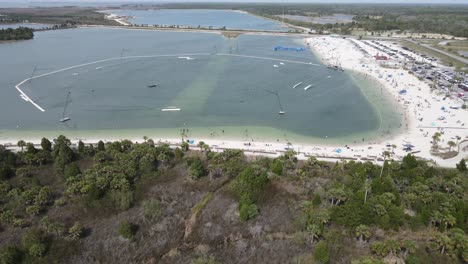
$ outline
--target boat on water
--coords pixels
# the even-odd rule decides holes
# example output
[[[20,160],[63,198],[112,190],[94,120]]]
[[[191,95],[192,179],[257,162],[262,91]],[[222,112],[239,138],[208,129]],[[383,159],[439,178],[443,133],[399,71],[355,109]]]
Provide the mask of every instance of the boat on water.
[[[306,91],[312,87],[314,85],[309,85],[305,87],[304,90]]]
[[[156,84],[149,85],[146,87],[150,88],[154,88],[160,85],[156,83]]]
[[[278,114],[283,115],[287,112],[284,111],[279,111]]]
[[[180,111],[181,109],[176,107],[170,106],[172,107],[169,107],[161,109],[162,112],[167,112],[176,111]]]
[[[70,120],[71,120],[71,118],[66,116],[65,116],[69,100],[69,99],[71,92],[68,92],[65,103],[64,110],[62,114],[62,118],[58,120],[60,121],[59,122],[65,123],[66,122]]]
[[[278,68],[279,66],[275,64],[274,66],[273,64],[273,67]]]
[[[302,84],[302,82],[300,82],[296,84],[293,86],[293,89]]]
[[[102,67],[97,67],[94,69],[98,70],[104,68]]]
[[[177,58],[181,59],[190,60],[194,60],[195,58],[190,57],[186,56],[181,56]]]

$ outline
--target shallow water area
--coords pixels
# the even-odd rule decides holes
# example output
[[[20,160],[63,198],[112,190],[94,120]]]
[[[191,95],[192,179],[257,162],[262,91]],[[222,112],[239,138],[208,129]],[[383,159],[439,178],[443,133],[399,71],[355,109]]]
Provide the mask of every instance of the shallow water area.
[[[399,126],[399,117],[384,96],[369,97],[369,92],[375,91],[373,83],[352,73],[331,70],[321,65],[310,51],[273,51],[276,46],[299,47],[303,44],[300,38],[244,35],[231,40],[218,34],[146,31],[98,28],[39,32],[34,40],[0,45],[0,56],[9,58],[9,63],[0,63],[0,71],[10,73],[0,80],[1,89],[0,139],[16,136],[68,134],[78,138],[100,136],[116,138],[149,136],[178,137],[182,129],[189,129],[189,137],[306,142],[351,142],[389,134]],[[42,113],[30,103],[23,100],[14,86],[32,76],[37,76],[21,85],[20,89],[46,111]],[[161,111],[170,107],[180,108],[180,111]],[[58,120],[68,116],[70,121],[63,123]]]
[[[128,21],[133,24],[142,25],[184,26],[208,28],[210,27],[214,28],[241,29],[277,31],[287,31],[287,28],[283,27],[280,23],[251,15],[247,13],[231,10],[219,10],[197,9],[171,9],[149,10],[110,10],[105,12],[121,16],[129,17]]]

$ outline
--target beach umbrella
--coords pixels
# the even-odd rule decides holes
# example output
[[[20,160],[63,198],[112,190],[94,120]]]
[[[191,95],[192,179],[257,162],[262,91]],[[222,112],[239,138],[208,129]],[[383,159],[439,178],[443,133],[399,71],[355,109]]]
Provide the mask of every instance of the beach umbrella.
[[[444,106],[443,107],[442,105],[441,110],[445,111],[446,110]]]

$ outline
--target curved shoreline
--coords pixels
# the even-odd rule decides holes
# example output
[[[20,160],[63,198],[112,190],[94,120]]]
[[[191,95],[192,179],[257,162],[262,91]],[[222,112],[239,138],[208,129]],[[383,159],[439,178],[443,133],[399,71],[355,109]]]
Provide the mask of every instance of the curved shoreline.
[[[453,166],[458,160],[444,160],[431,156],[429,151],[431,146],[429,138],[423,138],[418,130],[434,132],[440,127],[425,127],[416,120],[418,116],[416,102],[428,97],[424,94],[427,85],[417,81],[414,76],[397,77],[398,82],[402,81],[403,85],[408,85],[410,95],[404,98],[394,93],[401,88],[391,86],[389,80],[379,79],[375,76],[377,71],[388,72],[402,72],[402,69],[387,69],[374,64],[364,67],[359,61],[364,55],[353,54],[347,40],[336,39],[332,41],[331,37],[323,37],[325,42],[328,38],[328,45],[339,50],[344,57],[340,59],[344,61],[355,55],[354,62],[348,61],[344,68],[357,70],[364,74],[371,72],[371,76],[396,98],[403,101],[398,102],[399,109],[405,109],[407,123],[405,132],[393,136],[389,138],[379,138],[378,143],[360,142],[353,144],[351,140],[344,148],[343,144],[324,141],[316,144],[312,143],[294,143],[291,147],[285,142],[261,141],[251,142],[247,140],[237,140],[201,137],[195,137],[196,142],[203,140],[214,148],[220,149],[231,148],[243,149],[252,154],[265,154],[273,156],[279,156],[289,147],[297,151],[301,160],[313,156],[328,160],[351,160],[372,161],[378,163],[382,163],[382,152],[390,149],[387,145],[392,144],[398,146],[392,159],[399,160],[407,153],[399,149],[403,143],[413,143],[418,146],[419,157],[436,162],[443,166]],[[107,139],[117,140],[127,138],[138,142],[142,135],[134,139],[135,133],[131,137],[113,136],[104,132],[100,138],[89,137],[86,142],[91,143]],[[177,145],[182,139],[169,137],[159,137],[159,141]],[[462,136],[467,137],[466,128],[460,128],[450,123],[450,128],[459,129]],[[107,61],[122,59],[118,57],[85,64],[89,65]],[[429,101],[435,105],[427,112],[441,107],[434,100]],[[10,138],[6,139],[0,135],[0,142],[7,143],[13,141]],[[75,68],[78,66],[74,66],[59,70],[58,72]],[[25,96],[27,102],[30,98],[19,89],[20,94]],[[152,56],[130,56],[134,58],[150,57]],[[258,57],[258,59],[272,59],[274,58]],[[33,136],[33,143],[37,140],[37,136]],[[310,63],[297,61],[297,63],[306,64]],[[30,78],[24,80],[21,84],[27,82]],[[466,111],[457,112],[466,115]],[[460,120],[468,120],[462,116]],[[273,59],[278,61],[286,61],[280,59]],[[40,74],[32,78],[39,78]],[[218,54],[222,56],[231,54]],[[422,95],[422,99],[416,99]],[[146,135],[152,137],[151,133]],[[452,136],[455,134],[447,133]],[[45,74],[47,75],[57,71]]]
[[[351,70],[358,71],[375,80],[387,92],[396,100],[396,108],[403,111],[404,130],[388,140],[387,144],[380,143],[373,146],[379,148],[383,151],[395,151],[394,157],[401,157],[407,154],[404,150],[406,145],[413,145],[412,153],[421,158],[432,161],[443,166],[454,166],[459,161],[454,158],[444,159],[432,155],[432,136],[434,132],[442,133],[440,145],[443,150],[445,142],[458,140],[454,138],[468,139],[468,128],[464,127],[463,122],[468,120],[468,111],[461,109],[450,109],[448,106],[457,104],[456,100],[445,96],[445,94],[437,94],[432,92],[428,84],[418,79],[402,67],[403,60],[399,58],[395,59],[391,58],[390,63],[395,63],[395,67],[384,67],[372,56],[380,53],[362,41],[354,39],[329,36],[309,37],[306,42],[314,53],[320,58],[323,63],[338,63],[341,67]],[[468,154],[467,152],[458,154],[457,158]],[[385,146],[395,145],[397,150]],[[401,94],[402,89],[407,90]]]
[[[375,87],[380,86],[384,94],[383,96],[385,101],[386,101],[395,107],[395,114],[406,116],[406,112],[393,96],[388,90],[385,86],[387,85],[374,76],[370,75],[356,67],[350,67],[346,64],[343,68],[359,77],[364,79],[369,82],[374,83],[370,86]],[[408,130],[410,120],[406,120],[405,126],[393,128],[388,134],[383,133],[379,140],[374,140],[362,142],[360,145],[375,144],[382,143],[386,141],[392,140],[408,132]],[[381,121],[380,126],[382,125],[383,121],[382,109],[376,105],[373,99],[375,98],[370,99],[367,89],[361,85],[357,85],[363,95],[369,103],[373,107],[375,112],[378,112]],[[324,55],[319,52],[312,47],[309,46],[309,50],[325,65],[327,64],[327,60]],[[381,127],[374,132],[378,133],[378,131],[384,132]],[[399,118],[400,122],[404,122],[403,118]],[[352,79],[356,77],[351,75]]]

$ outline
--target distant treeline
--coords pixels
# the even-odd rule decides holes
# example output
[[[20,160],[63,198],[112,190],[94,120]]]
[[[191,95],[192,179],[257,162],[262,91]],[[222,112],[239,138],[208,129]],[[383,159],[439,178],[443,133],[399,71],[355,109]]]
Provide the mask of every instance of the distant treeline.
[[[104,13],[95,12],[98,10],[91,8],[69,7],[34,7],[32,8],[0,8],[0,14],[2,14],[2,20],[9,22],[20,22],[27,21],[35,23],[52,24],[86,25],[120,25],[113,20],[106,19]]]
[[[285,14],[317,17],[335,14],[347,14],[354,15],[353,24],[341,24],[343,23],[321,25],[308,22],[292,20],[286,20],[284,21],[298,26],[302,26],[317,30],[330,30],[337,33],[347,34],[353,29],[360,28],[369,31],[383,31],[390,30],[411,31],[425,33],[433,33],[448,34],[460,37],[468,37],[468,7],[465,5],[445,5],[413,4],[409,5],[399,4],[289,4],[285,5],[281,4],[209,4],[205,3],[201,4],[191,4],[164,4],[163,8],[202,8],[243,10],[258,15],[279,20],[279,15]]]
[[[11,40],[23,40],[32,39],[34,36],[33,29],[25,27],[20,27],[15,29],[11,28],[4,29],[0,29],[0,41]]]

